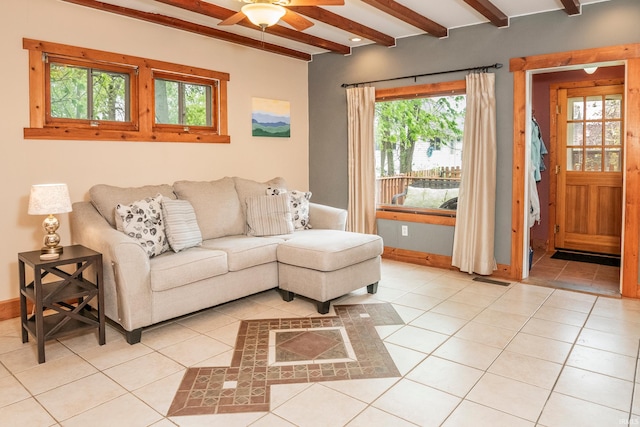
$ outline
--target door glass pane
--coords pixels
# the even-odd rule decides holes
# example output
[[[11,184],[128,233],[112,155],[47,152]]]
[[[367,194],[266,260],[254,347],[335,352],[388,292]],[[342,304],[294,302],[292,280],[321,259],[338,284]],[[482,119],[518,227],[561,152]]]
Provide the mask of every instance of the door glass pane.
[[[618,121],[614,122],[605,122],[605,139],[606,137],[605,144],[608,145],[621,145],[621,122]]]
[[[584,120],[584,105],[582,97],[577,97],[575,98],[568,98],[567,103],[567,108],[569,120]]]
[[[613,148],[605,149],[605,170],[613,172],[621,172],[621,149],[617,148],[611,149]]]
[[[583,129],[584,127],[582,122],[577,123],[567,123],[567,146],[579,146],[583,145]]]
[[[602,122],[592,122],[590,123],[586,123],[586,145],[590,146],[594,146],[594,145],[598,146],[602,145]]]
[[[603,115],[602,113],[603,109],[603,102],[601,96],[589,96],[586,100],[586,119],[589,120],[602,119]]]
[[[613,94],[611,95],[606,95],[605,102],[605,119],[612,119],[621,118],[622,106],[622,94]]]
[[[581,148],[568,148],[567,151],[567,171],[582,171],[583,156],[583,152]]]
[[[599,149],[587,149],[586,152],[585,171],[594,171],[598,172],[602,170],[602,151]]]

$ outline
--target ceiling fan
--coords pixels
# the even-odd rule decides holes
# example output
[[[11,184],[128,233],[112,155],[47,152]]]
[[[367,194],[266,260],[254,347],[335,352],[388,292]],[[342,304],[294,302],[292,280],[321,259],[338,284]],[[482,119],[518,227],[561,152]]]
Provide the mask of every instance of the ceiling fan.
[[[268,27],[274,25],[281,19],[297,30],[302,31],[312,26],[313,22],[294,12],[282,6],[339,6],[344,5],[344,0],[237,0],[248,4],[242,7],[240,11],[219,23],[218,25],[233,25],[241,21],[246,17],[254,24],[261,28],[263,31]]]

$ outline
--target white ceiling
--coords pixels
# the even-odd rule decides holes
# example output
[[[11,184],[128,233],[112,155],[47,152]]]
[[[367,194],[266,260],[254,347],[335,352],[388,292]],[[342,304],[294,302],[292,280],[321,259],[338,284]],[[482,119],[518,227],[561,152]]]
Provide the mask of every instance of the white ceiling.
[[[461,0],[395,0],[399,3],[451,30],[456,28],[488,22],[485,17]],[[389,15],[359,0],[345,0],[345,6],[321,6],[334,13],[398,39],[424,33],[423,31]],[[103,2],[138,10],[165,15],[260,40],[262,35],[259,29],[254,30],[237,25],[221,27],[217,25],[219,20],[151,0],[100,0]],[[510,18],[562,9],[563,5],[560,0],[490,0],[494,5]],[[351,47],[355,47],[373,43],[368,40],[357,42],[349,41],[354,35],[318,21],[311,19],[315,25],[303,32]],[[264,37],[264,41],[313,55],[326,52],[321,48],[286,39],[267,33]],[[245,4],[240,0],[202,0],[237,12]],[[582,6],[609,0],[580,0]],[[289,27],[282,20],[279,25]]]

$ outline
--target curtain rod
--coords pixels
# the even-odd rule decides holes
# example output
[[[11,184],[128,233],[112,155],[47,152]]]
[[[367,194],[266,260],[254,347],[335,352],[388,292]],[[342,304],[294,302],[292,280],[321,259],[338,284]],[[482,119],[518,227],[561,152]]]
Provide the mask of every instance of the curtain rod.
[[[423,74],[406,76],[393,78],[384,79],[376,80],[354,83],[343,83],[340,87],[347,88],[353,86],[357,86],[362,84],[366,84],[382,82],[390,81],[413,78],[414,80],[420,77],[430,76],[444,74],[459,72],[470,71],[479,71],[483,70],[485,71],[491,68],[495,68],[498,69],[503,67],[503,64],[499,63],[494,63],[496,64],[474,67],[444,71],[435,72]]]

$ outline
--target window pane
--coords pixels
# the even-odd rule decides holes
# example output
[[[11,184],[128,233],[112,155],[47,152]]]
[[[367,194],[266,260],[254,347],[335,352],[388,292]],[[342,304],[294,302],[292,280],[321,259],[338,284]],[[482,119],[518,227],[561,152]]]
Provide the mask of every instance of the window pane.
[[[155,78],[155,122],[159,124],[170,124],[190,126],[212,126],[212,115],[211,111],[212,99],[212,86]]]
[[[567,123],[567,145],[582,146],[583,142],[583,132],[584,126],[582,122],[577,123]]]
[[[621,145],[621,122],[615,121],[617,122],[605,122],[605,134],[606,142],[605,140],[606,145]]]
[[[621,118],[622,108],[622,94],[614,94],[612,95],[606,95],[605,104],[605,119],[617,119]]]
[[[60,64],[50,63],[50,95],[51,117],[59,118],[82,119],[88,119],[88,102],[87,83],[89,70],[86,68],[70,66]]]
[[[420,98],[415,99],[377,102],[375,119],[376,169],[378,195],[377,204],[433,209],[456,209],[462,156],[462,138],[466,100],[464,95]]]
[[[589,120],[602,119],[603,115],[603,102],[601,96],[591,96],[586,98],[586,119]]]
[[[602,170],[602,151],[599,149],[586,149],[586,156],[585,171],[598,171],[598,172]]]
[[[179,119],[179,82],[162,79],[154,79],[155,101],[155,122],[161,124],[180,124]]]
[[[567,111],[569,112],[570,120],[584,120],[584,105],[582,96],[576,98],[569,98],[567,101],[568,107]]]
[[[586,125],[586,145],[591,146],[597,146],[602,145],[602,122],[587,122]]]
[[[621,151],[618,147],[614,149],[605,149],[605,170],[613,172],[621,172]]]
[[[210,103],[211,95],[211,86],[192,84],[184,84],[185,98],[185,110],[184,114],[185,118],[183,124],[194,126],[211,126],[211,115],[207,113],[207,107],[212,104]]]
[[[129,121],[129,110],[127,107],[127,96],[129,84],[129,74],[106,72],[98,70],[92,70],[93,106],[92,120],[120,121]]]
[[[567,151],[567,171],[582,171],[583,155],[583,150],[575,148],[568,148]]]

